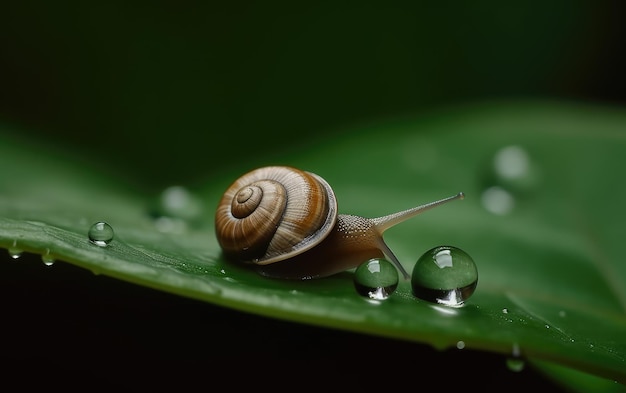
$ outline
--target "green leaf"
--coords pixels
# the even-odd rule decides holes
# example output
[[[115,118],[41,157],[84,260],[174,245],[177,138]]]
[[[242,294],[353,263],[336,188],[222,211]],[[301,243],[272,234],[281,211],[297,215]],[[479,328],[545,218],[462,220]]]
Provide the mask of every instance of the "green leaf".
[[[276,155],[234,160],[221,169],[198,174],[198,183],[186,186],[192,197],[181,208],[162,206],[158,196],[135,188],[120,175],[106,171],[106,156],[93,159],[20,139],[10,128],[0,135],[0,155],[5,163],[0,170],[0,245],[14,253],[19,251],[36,253],[129,282],[243,311],[292,321],[430,344],[442,349],[456,346],[495,352],[539,365],[554,364],[572,371],[558,374],[626,383],[626,268],[621,247],[626,186],[618,169],[626,165],[626,112],[612,109],[541,102],[504,105],[478,105],[342,130],[334,140],[316,140]],[[464,191],[466,200],[445,204],[386,231],[385,240],[409,272],[420,254],[437,245],[453,245],[469,253],[477,264],[480,279],[475,292],[462,308],[445,307],[413,297],[409,281],[401,281],[390,299],[375,304],[356,293],[350,271],[326,279],[303,281],[272,280],[223,260],[215,236],[212,217],[220,195],[235,178],[254,167],[278,163],[299,167],[323,176],[335,188],[340,212],[375,217],[422,204]],[[86,237],[91,225],[101,220],[113,225],[114,239],[106,248],[92,244]]]

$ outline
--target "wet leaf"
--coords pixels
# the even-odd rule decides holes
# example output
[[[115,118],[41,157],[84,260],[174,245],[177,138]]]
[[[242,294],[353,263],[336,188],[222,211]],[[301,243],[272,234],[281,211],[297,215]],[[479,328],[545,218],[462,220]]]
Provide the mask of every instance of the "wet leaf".
[[[22,140],[9,128],[0,137],[0,245],[12,252],[32,252],[119,279],[246,312],[299,322],[430,344],[441,349],[455,346],[496,352],[526,362],[562,366],[570,372],[553,374],[555,378],[586,377],[626,383],[626,268],[621,247],[626,186],[618,169],[626,165],[626,112],[611,109],[549,103],[486,105],[442,111],[406,120],[361,126],[340,131],[336,140],[313,141],[309,147],[293,148],[283,154],[228,163],[223,170],[198,174],[199,181],[162,206],[158,195],[150,195],[99,169],[102,162],[37,145],[36,141]],[[351,270],[326,279],[303,281],[272,280],[223,260],[213,230],[213,211],[222,192],[238,176],[254,167],[276,163],[293,165],[322,175],[335,189],[340,212],[374,217],[422,204],[463,191],[466,198],[426,212],[385,232],[385,239],[409,272],[420,255],[435,246],[450,245],[466,251],[477,264],[479,279],[475,292],[462,307],[446,307],[415,298],[409,281],[402,281],[389,299],[374,303],[356,293]],[[113,226],[114,238],[107,246],[98,246],[87,238],[91,226],[101,220]]]

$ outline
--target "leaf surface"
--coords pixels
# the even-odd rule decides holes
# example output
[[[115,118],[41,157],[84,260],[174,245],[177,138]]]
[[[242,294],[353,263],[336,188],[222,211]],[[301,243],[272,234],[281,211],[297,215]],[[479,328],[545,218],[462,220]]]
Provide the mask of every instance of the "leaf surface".
[[[626,383],[626,269],[621,250],[626,189],[620,169],[626,165],[626,113],[620,110],[543,102],[474,106],[440,111],[410,119],[358,126],[338,132],[334,140],[313,141],[309,146],[298,146],[275,155],[240,160],[198,175],[198,183],[187,187],[192,199],[180,208],[160,204],[158,195],[146,194],[102,169],[106,162],[39,145],[37,141],[22,140],[7,126],[0,137],[0,245],[14,254],[21,252],[40,253],[44,258],[63,261],[122,280],[243,311],[298,322],[431,344],[440,349],[462,344],[467,348],[498,352],[506,356],[563,366],[574,372]],[[271,280],[223,259],[215,237],[212,217],[220,195],[235,178],[251,168],[272,164],[292,165],[322,175],[335,189],[341,213],[375,217],[422,204],[463,191],[467,197],[424,213],[385,232],[385,240],[409,272],[422,252],[439,245],[453,245],[466,251],[478,265],[479,279],[476,291],[463,307],[453,308],[427,302],[412,295],[410,282],[401,280],[395,293],[385,301],[375,303],[356,294],[351,271],[325,279],[304,281]],[[88,241],[89,227],[97,221],[106,221],[114,227],[115,239],[105,248]]]

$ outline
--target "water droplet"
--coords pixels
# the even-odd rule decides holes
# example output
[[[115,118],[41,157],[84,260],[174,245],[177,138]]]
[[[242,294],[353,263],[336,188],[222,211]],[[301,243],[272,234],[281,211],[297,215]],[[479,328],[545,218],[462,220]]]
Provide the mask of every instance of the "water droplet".
[[[190,223],[195,223],[201,219],[202,211],[202,205],[201,200],[183,186],[176,185],[169,187],[162,191],[151,212],[155,220],[155,224],[158,230],[162,232],[173,232],[180,233],[185,231]]]
[[[94,244],[102,247],[106,247],[114,238],[114,232],[112,226],[105,222],[101,221],[93,224],[90,228],[88,232],[88,237],[90,241]]]
[[[506,365],[508,369],[515,372],[519,372],[523,370],[525,366],[525,362],[521,355],[521,351],[519,345],[516,343],[514,343],[512,349],[511,355],[506,359]]]
[[[510,357],[506,359],[506,365],[508,369],[515,372],[519,372],[523,370],[525,366],[525,362],[523,359]]]
[[[509,312],[507,308],[503,308],[502,311],[504,314],[508,314],[508,312]]]
[[[482,204],[490,212],[501,215],[510,213],[517,205],[522,203],[537,187],[540,181],[539,171],[537,166],[526,149],[519,145],[507,145],[499,149],[488,162],[487,169],[483,176],[483,184],[484,190],[481,197]]]
[[[530,161],[527,152],[522,147],[515,145],[510,145],[502,148],[495,154],[493,163],[496,174],[505,179],[516,179],[527,175],[530,169]]]
[[[354,274],[354,284],[356,291],[361,295],[376,300],[383,300],[388,298],[396,289],[398,285],[399,279],[398,271],[392,263],[382,258],[374,258],[358,266]]]
[[[185,221],[181,219],[169,217],[161,216],[159,217],[155,217],[154,222],[155,226],[159,232],[170,233],[183,233],[187,229],[187,225]]]
[[[51,256],[50,251],[47,249],[45,253],[46,254],[42,254],[41,258],[43,262],[46,266],[52,266],[55,262],[55,258]]]
[[[411,280],[412,288],[414,295],[424,300],[448,306],[462,306],[467,299],[474,293],[478,280],[478,270],[473,260],[465,251],[453,246],[438,246],[427,251],[419,258],[413,269]]]
[[[481,195],[481,202],[484,208],[493,214],[504,215],[509,214],[513,209],[515,205],[515,200],[511,193],[499,186],[493,186],[484,190]]]
[[[22,255],[23,251],[17,247],[17,240],[14,240],[11,246],[7,249],[8,253],[13,259],[17,259]]]
[[[459,349],[464,349],[465,347],[465,342],[461,340],[456,343],[456,347]]]

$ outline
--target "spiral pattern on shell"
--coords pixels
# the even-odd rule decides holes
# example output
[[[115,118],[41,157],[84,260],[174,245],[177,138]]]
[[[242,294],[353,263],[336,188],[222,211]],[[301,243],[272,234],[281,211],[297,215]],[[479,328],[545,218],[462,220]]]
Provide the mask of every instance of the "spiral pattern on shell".
[[[320,243],[331,231],[335,223],[337,215],[337,203],[333,191],[328,183],[316,174],[284,166],[271,166],[256,169],[243,175],[229,186],[219,202],[215,218],[216,236],[225,256],[231,259],[259,264],[268,264],[284,260],[307,250]]]

